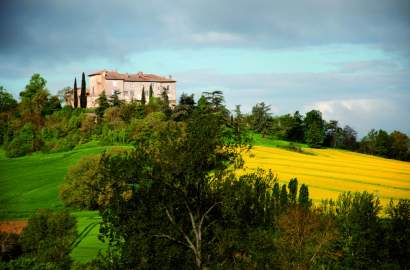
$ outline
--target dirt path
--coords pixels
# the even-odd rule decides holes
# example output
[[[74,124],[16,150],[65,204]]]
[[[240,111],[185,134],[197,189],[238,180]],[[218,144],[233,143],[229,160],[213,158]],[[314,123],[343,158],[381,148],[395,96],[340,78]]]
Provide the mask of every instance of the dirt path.
[[[0,230],[1,232],[5,232],[6,231],[15,233],[20,234],[25,226],[27,226],[28,221],[27,220],[24,220],[20,221],[0,221]]]

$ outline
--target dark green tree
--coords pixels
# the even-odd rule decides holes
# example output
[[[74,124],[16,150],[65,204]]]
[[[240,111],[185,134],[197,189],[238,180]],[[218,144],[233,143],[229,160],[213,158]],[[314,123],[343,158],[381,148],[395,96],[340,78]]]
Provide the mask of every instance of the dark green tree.
[[[100,96],[96,101],[96,102],[98,105],[98,106],[95,110],[98,117],[103,117],[105,110],[110,107],[107,97],[104,89]]]
[[[401,199],[396,206],[392,199],[389,204],[386,212],[390,219],[387,224],[388,225],[387,242],[388,247],[390,256],[397,265],[402,269],[410,269],[410,256],[409,258],[410,250],[410,199]]]
[[[149,90],[149,103],[152,104],[153,102],[153,90],[152,85],[151,83]]]
[[[282,187],[280,195],[280,205],[282,209],[286,208],[288,204],[288,195],[286,185],[285,183]]]
[[[37,257],[37,260],[41,262],[52,262],[60,264],[68,258],[71,248],[71,244],[78,238],[77,227],[77,221],[75,216],[70,215],[69,210],[64,210],[57,212],[53,212],[48,209],[41,209],[32,215],[28,221],[27,227],[24,228],[22,234],[22,246],[24,251],[31,257]]]
[[[76,79],[75,77],[74,87],[73,92],[74,90],[74,97],[73,101],[74,105],[74,109],[76,109],[78,106],[78,97],[77,84]]]
[[[314,122],[316,122],[316,125],[317,133],[319,136],[319,143],[322,143],[325,137],[326,126],[326,122],[322,119],[322,113],[318,110],[314,110],[307,112],[305,117],[303,119],[303,123],[305,138],[306,143],[308,139],[308,133],[310,129],[311,129]]]
[[[291,179],[288,186],[289,192],[289,201],[291,205],[295,205],[296,204],[298,184],[297,178],[293,178],[295,179]]]
[[[119,99],[119,94],[120,96],[121,92],[117,90],[114,90],[112,95],[109,98],[108,102],[109,102],[111,106],[116,107],[114,106],[121,107],[124,103],[124,101]]]
[[[320,148],[320,143],[321,141],[320,136],[321,138],[320,130],[317,125],[315,120],[311,126],[310,127],[310,128],[306,134],[306,141],[309,147],[312,148]]]
[[[225,197],[223,191],[236,181],[233,170],[243,164],[237,149],[247,150],[249,146],[243,145],[239,142],[229,143],[230,138],[221,137],[221,127],[211,114],[196,114],[182,131],[180,123],[170,122],[164,130],[158,132],[156,142],[138,144],[130,155],[126,157],[116,156],[103,160],[103,181],[101,187],[106,188],[109,196],[100,212],[103,218],[102,233],[110,238],[110,249],[112,253],[107,255],[107,263],[112,263],[112,267],[121,269],[142,267],[148,265],[152,268],[170,269],[181,268],[190,269],[207,267],[214,252],[215,231],[221,216],[221,206]]]
[[[145,87],[143,87],[141,95],[141,104],[143,107],[146,103],[145,91]]]
[[[381,209],[379,199],[376,200],[373,195],[366,192],[360,193],[344,193],[339,196],[335,204],[336,217],[339,224],[339,231],[342,238],[341,247],[343,251],[343,255],[337,264],[337,269],[377,269],[385,258],[387,256],[385,243],[384,232],[382,224],[379,220],[378,215]]]
[[[2,87],[4,86],[0,86],[0,112],[8,111],[13,109],[17,107],[18,103],[17,102],[10,93],[7,93],[7,90]]]
[[[207,104],[210,104],[212,113],[216,112],[215,111],[215,108],[221,106],[224,102],[223,91],[217,90],[216,91],[210,92],[203,92],[204,95],[205,93],[205,99],[207,102]]]
[[[267,105],[263,102],[260,103],[255,105],[252,110],[253,118],[252,127],[257,133],[262,134],[262,138],[271,133],[272,129],[271,113],[268,112],[271,110],[270,106],[272,105]]]
[[[374,146],[374,154],[378,156],[386,158],[391,158],[392,146],[389,134],[385,131],[381,129],[378,132],[377,136],[375,137]]]
[[[309,199],[309,195],[308,186],[304,184],[302,184],[300,188],[298,200],[299,205],[300,204],[302,204],[306,206],[309,206],[311,203]]]
[[[81,108],[87,108],[87,103],[86,88],[86,84],[85,75],[83,71],[82,78],[81,95]]]

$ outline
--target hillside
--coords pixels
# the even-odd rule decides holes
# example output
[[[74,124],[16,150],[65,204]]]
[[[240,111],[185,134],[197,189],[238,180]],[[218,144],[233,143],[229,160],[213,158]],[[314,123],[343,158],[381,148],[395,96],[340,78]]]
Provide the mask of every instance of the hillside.
[[[288,142],[256,139],[257,145],[251,150],[255,157],[244,156],[246,162],[245,167],[248,172],[258,168],[271,169],[273,173],[278,175],[280,184],[287,184],[291,178],[297,177],[299,184],[304,183],[309,186],[310,197],[315,203],[320,203],[323,197],[336,199],[340,192],[347,191],[367,191],[372,193],[378,189],[383,207],[392,198],[396,201],[401,198],[410,198],[410,163],[380,158],[346,151],[329,149],[310,149],[302,145],[303,151],[309,154],[302,154],[277,148],[277,145],[286,146]],[[64,182],[64,177],[69,166],[76,163],[83,155],[102,153],[107,147],[97,147],[54,154],[36,154],[19,158],[8,159],[4,157],[4,152],[0,152],[0,212],[2,220],[27,220],[31,213],[39,208],[61,209],[62,204],[58,197],[58,186]],[[72,252],[72,257],[77,261],[85,262],[95,257],[100,249],[105,249],[107,245],[97,239],[100,218],[97,212],[82,211],[74,213],[78,216],[78,229],[80,236]],[[238,174],[244,173],[241,169]]]

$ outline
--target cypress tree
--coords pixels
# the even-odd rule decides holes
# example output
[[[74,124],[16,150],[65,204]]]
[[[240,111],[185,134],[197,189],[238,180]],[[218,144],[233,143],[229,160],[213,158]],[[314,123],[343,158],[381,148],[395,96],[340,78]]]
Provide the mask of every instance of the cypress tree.
[[[86,108],[87,106],[86,88],[86,86],[85,75],[83,71],[82,78],[81,95],[81,108]]]
[[[302,184],[299,192],[299,196],[298,201],[300,204],[304,204],[305,206],[309,206],[309,195],[308,186],[307,186],[304,184]]]
[[[286,186],[286,185],[285,183],[282,187],[280,195],[280,204],[281,208],[285,208],[287,206],[288,202],[288,196]]]
[[[314,121],[307,133],[307,137],[306,141],[309,147],[312,148],[320,148],[320,144],[319,146],[320,140],[320,131],[316,122],[317,121]]]
[[[141,105],[145,106],[144,105],[146,104],[145,93],[145,87],[143,87],[141,97]]]
[[[74,104],[74,108],[75,110],[78,106],[78,97],[77,88],[76,77],[75,79],[73,93],[74,91],[74,98],[73,102]]]
[[[153,91],[152,84],[150,85],[149,94],[149,103],[152,103],[153,101]]]
[[[289,188],[289,200],[291,204],[296,204],[297,190],[298,183],[297,178],[295,178],[290,180],[288,188]]]

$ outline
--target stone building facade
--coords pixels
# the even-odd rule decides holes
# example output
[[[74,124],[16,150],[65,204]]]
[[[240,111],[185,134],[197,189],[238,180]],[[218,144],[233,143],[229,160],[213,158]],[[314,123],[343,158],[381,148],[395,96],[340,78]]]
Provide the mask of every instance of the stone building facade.
[[[172,79],[171,75],[167,78],[151,74],[144,74],[140,72],[136,74],[119,74],[117,70],[113,71],[102,70],[88,75],[89,79],[87,93],[87,108],[94,108],[98,107],[96,101],[104,90],[107,96],[108,97],[113,94],[115,89],[120,92],[119,99],[128,102],[132,100],[138,101],[141,100],[142,91],[145,90],[146,99],[148,103],[150,84],[153,88],[153,96],[159,98],[164,86],[167,90],[171,107],[176,107],[176,81]],[[81,93],[81,87],[78,91],[78,97]]]

